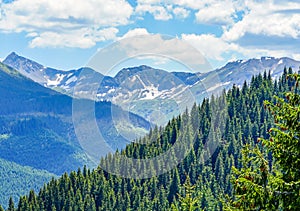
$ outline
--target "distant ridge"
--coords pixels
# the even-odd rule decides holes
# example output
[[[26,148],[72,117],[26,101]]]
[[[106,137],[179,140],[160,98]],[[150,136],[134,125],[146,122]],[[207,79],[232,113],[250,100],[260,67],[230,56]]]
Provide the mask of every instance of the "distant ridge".
[[[48,68],[24,57],[19,56],[15,53],[11,53],[4,61],[4,63],[16,69],[22,74],[28,77],[44,86],[72,95],[82,98],[87,98],[99,101],[109,101],[121,106],[124,109],[129,110],[139,115],[156,124],[162,125],[166,124],[169,119],[179,114],[179,107],[190,107],[191,101],[201,102],[204,97],[212,93],[217,93],[223,89],[227,89],[234,84],[241,86],[246,81],[250,81],[253,76],[266,71],[270,71],[272,77],[277,78],[283,71],[284,67],[291,67],[295,70],[299,70],[300,62],[287,57],[278,58],[272,57],[264,57],[253,59],[232,61],[221,67],[211,72],[205,73],[169,72],[144,65],[133,67],[123,68],[113,77],[103,75],[89,68],[90,74],[85,75],[90,78],[85,80],[86,84],[82,84],[77,89],[78,93],[73,93],[75,85],[79,79],[82,69],[65,71]],[[87,93],[81,94],[80,90],[88,90],[91,85],[101,82],[95,98]],[[192,99],[186,99],[187,94],[192,95]],[[95,81],[95,74],[99,80]],[[157,116],[159,112],[161,115]],[[163,116],[163,119],[159,118]]]

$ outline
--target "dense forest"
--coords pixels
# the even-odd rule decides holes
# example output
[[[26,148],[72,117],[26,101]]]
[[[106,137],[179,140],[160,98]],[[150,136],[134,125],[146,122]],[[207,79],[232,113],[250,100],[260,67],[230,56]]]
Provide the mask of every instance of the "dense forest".
[[[246,171],[250,160],[247,164],[247,147],[257,149],[257,154],[266,161],[266,168],[272,168],[273,158],[278,159],[275,147],[273,153],[267,152],[263,146],[265,142],[260,141],[260,137],[266,140],[271,137],[269,129],[275,126],[273,114],[266,108],[278,101],[272,96],[284,97],[286,92],[292,91],[295,84],[295,78],[286,77],[294,72],[290,69],[285,69],[283,74],[278,80],[273,81],[269,73],[265,72],[261,75],[253,77],[249,84],[245,82],[242,87],[233,86],[230,90],[222,92],[217,98],[213,96],[209,99],[204,99],[201,105],[194,105],[192,109],[173,119],[164,127],[154,127],[148,135],[132,144],[128,145],[124,150],[113,155],[109,155],[100,161],[100,166],[93,170],[85,168],[63,175],[58,179],[53,179],[42,187],[38,193],[32,191],[15,202],[11,199],[8,203],[8,210],[123,210],[222,210],[226,209],[251,210],[251,203],[241,206],[241,201],[247,200],[245,189],[251,187],[243,182],[242,171]],[[129,164],[123,163],[120,159],[120,154],[132,158],[151,158],[169,150],[178,141],[183,141],[182,151],[189,151],[184,160],[167,173],[145,179],[126,178],[108,173],[102,169],[109,169],[113,166],[124,166],[117,172],[124,175],[128,171],[135,171],[142,174],[151,169],[155,172],[156,166],[138,166],[138,169],[126,169]],[[258,206],[252,210],[268,209],[268,207]],[[156,163],[162,168],[169,169],[164,163]],[[265,101],[271,102],[265,109],[263,105]],[[296,174],[288,174],[289,178],[294,178]],[[274,203],[274,199],[262,202]],[[231,182],[234,178],[238,178],[236,183]],[[296,116],[294,121],[299,122],[299,117]],[[248,197],[253,199],[253,191]],[[281,210],[294,210],[292,207]],[[244,198],[240,197],[243,191]],[[270,209],[276,210],[279,206]],[[283,171],[289,171],[286,167]],[[238,181],[241,186],[237,187]],[[295,198],[299,197],[296,192]]]
[[[0,158],[0,178],[1,178],[0,182],[1,186],[0,199],[0,204],[6,205],[8,200],[9,200],[10,196],[20,196],[26,194],[31,189],[39,190],[42,185],[47,182],[51,180],[52,177],[57,177],[57,176],[46,171],[42,170],[35,169],[31,167],[18,165],[18,164]],[[14,197],[15,198],[19,199],[18,197]]]

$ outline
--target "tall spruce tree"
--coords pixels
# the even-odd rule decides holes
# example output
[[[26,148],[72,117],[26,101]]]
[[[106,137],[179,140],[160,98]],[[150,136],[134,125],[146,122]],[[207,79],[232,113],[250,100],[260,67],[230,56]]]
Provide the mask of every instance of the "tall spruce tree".
[[[262,150],[258,146],[252,147],[247,144],[243,150],[242,165],[242,169],[232,168],[235,174],[233,181],[235,195],[230,207],[227,208],[230,210],[299,210],[300,204],[300,97],[298,87],[300,76],[296,74],[291,74],[291,69],[284,80],[288,80],[289,87],[295,85],[293,90],[285,94],[285,99],[275,96],[276,102],[265,101],[265,108],[269,110],[274,118],[275,126],[269,130],[269,139],[261,138],[257,140],[262,142]],[[267,153],[271,153],[273,158],[271,161]]]

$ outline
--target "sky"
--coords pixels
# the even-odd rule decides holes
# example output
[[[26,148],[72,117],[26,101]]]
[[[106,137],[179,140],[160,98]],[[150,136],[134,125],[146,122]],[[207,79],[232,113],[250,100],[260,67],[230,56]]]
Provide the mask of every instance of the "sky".
[[[125,65],[132,66],[145,63],[157,67],[169,68],[175,71],[183,70],[182,65],[173,65],[165,60],[176,58],[181,61],[181,58],[192,58],[186,62],[197,61],[192,50],[196,49],[208,62],[212,68],[218,68],[233,60],[256,58],[263,56],[282,57],[286,56],[300,61],[300,0],[289,1],[281,0],[152,0],[56,0],[0,0],[0,58],[3,59],[13,51],[21,55],[34,60],[46,66],[65,70],[74,69],[90,64],[91,60],[95,60],[95,56],[107,49],[111,49],[115,42],[119,42],[120,46],[127,47],[125,54],[128,58],[125,63],[124,56],[120,57]],[[142,58],[132,59],[136,55],[131,52],[137,48],[147,49],[153,55],[147,55]],[[136,42],[135,36],[140,36],[145,39]],[[123,65],[113,64],[119,68]],[[173,47],[177,53],[171,52]],[[154,58],[154,54],[161,55]],[[186,48],[185,43],[191,47]],[[109,65],[113,65],[111,60]],[[146,51],[137,51],[141,53]]]

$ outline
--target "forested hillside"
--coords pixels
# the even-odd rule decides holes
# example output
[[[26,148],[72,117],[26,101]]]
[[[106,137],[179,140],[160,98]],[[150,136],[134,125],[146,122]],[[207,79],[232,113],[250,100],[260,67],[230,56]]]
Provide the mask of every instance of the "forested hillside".
[[[30,192],[27,196],[21,197],[18,206],[13,207],[11,200],[9,210],[16,208],[20,210],[148,210],[176,210],[180,210],[186,200],[192,200],[195,206],[199,206],[199,210],[222,210],[224,195],[233,195],[233,186],[230,181],[232,165],[241,168],[241,150],[246,143],[252,145],[261,144],[257,141],[259,137],[269,138],[268,129],[273,126],[273,118],[263,106],[265,100],[273,101],[273,95],[281,96],[294,85],[293,79],[287,79],[288,72],[292,73],[291,69],[285,70],[283,76],[277,81],[272,81],[270,74],[266,73],[253,77],[249,84],[245,83],[241,88],[234,86],[227,92],[223,92],[221,96],[205,99],[201,105],[194,106],[191,111],[172,119],[165,127],[155,128],[145,137],[138,141],[149,144],[140,144],[136,143],[128,145],[123,151],[117,152],[132,158],[146,158],[153,157],[169,149],[177,140],[184,140],[182,149],[190,148],[190,152],[183,161],[172,170],[159,176],[146,179],[140,179],[124,178],[107,173],[100,167],[92,171],[86,168],[66,174],[58,179],[54,179],[40,189],[39,193]],[[106,166],[107,163],[119,164],[122,160],[117,156],[109,155],[100,161],[102,167],[109,170],[112,166]],[[165,168],[164,163],[160,163],[161,168]],[[143,173],[143,167],[140,166],[139,171]],[[118,171],[123,174],[124,167]],[[148,170],[155,167],[147,166]]]
[[[51,180],[52,177],[57,177],[57,176],[46,171],[42,170],[38,170],[31,167],[25,167],[9,161],[0,158],[0,182],[1,186],[0,199],[0,204],[7,205],[6,201],[8,201],[10,196],[14,196],[15,200],[19,198],[20,196],[25,194],[31,189],[39,190],[42,185],[47,182]]]
[[[76,136],[72,120],[72,98],[42,86],[25,77],[15,70],[1,63],[0,64],[0,158],[11,161],[23,166],[30,166],[37,169],[42,169],[55,174],[60,175],[67,171],[68,172],[86,164],[94,165],[86,153],[81,147]],[[114,110],[124,116],[125,114],[130,116],[131,122],[121,121],[123,125],[145,133],[150,126],[149,122],[136,115],[125,112],[119,107],[109,102],[100,102],[95,105],[97,124],[104,132],[103,134],[106,139],[111,141],[109,144],[113,149],[125,147],[128,141],[119,135],[117,130],[113,124],[111,112]],[[79,100],[75,102],[84,102]]]
[[[72,98],[42,86],[23,76],[18,72],[0,62],[0,165],[0,203],[4,205],[11,195],[15,200],[33,188],[37,190],[46,182],[50,181],[52,176],[62,175],[65,172],[69,172],[85,165],[89,165],[96,166],[87,155],[80,145],[76,136],[72,120]],[[117,129],[114,127],[111,115],[111,110],[118,112],[124,116],[129,114],[131,122],[125,120],[121,121],[127,131],[140,129],[145,133],[150,126],[149,122],[138,116],[124,111],[118,107],[108,102],[98,102],[95,107],[98,126],[103,129],[105,137],[109,140],[112,147],[124,147],[128,141],[122,137],[117,135]]]

